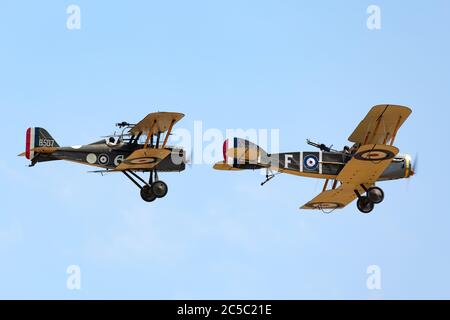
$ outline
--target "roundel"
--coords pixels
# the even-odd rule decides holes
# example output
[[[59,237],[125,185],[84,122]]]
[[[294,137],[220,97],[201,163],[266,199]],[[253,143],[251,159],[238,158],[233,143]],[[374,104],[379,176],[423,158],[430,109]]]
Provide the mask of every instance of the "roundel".
[[[304,158],[304,164],[305,168],[309,170],[313,170],[317,169],[319,162],[317,157],[313,155],[309,155]]]
[[[143,164],[152,163],[156,162],[157,159],[156,158],[148,157],[143,157],[141,158],[136,158],[128,161],[129,163],[134,164]]]
[[[322,210],[327,209],[336,209],[344,207],[342,204],[334,202],[317,202],[313,203],[310,203],[306,206],[309,207],[311,209],[318,209]]]
[[[97,161],[97,156],[93,153],[91,153],[87,155],[86,160],[89,164],[95,164]]]
[[[363,151],[359,153],[358,153],[354,156],[357,160],[366,161],[381,161],[391,159],[395,157],[395,154],[388,150],[375,149],[371,150]]]
[[[98,158],[99,163],[103,165],[105,165],[109,163],[109,156],[105,154],[101,154]]]

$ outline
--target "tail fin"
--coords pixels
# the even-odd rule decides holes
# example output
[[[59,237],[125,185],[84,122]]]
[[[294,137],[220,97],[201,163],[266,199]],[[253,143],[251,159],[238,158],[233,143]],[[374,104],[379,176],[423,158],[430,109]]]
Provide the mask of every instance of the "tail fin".
[[[58,148],[59,146],[55,140],[46,130],[42,128],[37,127],[35,128],[28,128],[26,132],[26,148],[25,155],[27,159],[32,160],[36,157],[37,153],[35,150],[37,148]]]
[[[218,170],[235,170],[252,169],[252,170],[264,168],[268,168],[270,165],[270,157],[267,152],[257,145],[247,140],[239,138],[232,138],[232,145],[229,144],[230,140],[225,140],[223,147],[223,152],[224,160],[213,167]]]

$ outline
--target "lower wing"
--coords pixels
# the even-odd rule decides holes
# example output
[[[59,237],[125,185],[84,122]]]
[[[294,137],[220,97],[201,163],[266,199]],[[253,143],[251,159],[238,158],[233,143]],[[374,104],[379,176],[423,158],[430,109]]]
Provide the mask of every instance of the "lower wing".
[[[361,194],[365,193],[365,189],[373,185],[392,161],[399,151],[396,147],[385,145],[364,145],[358,149],[354,156],[345,166],[336,178],[341,184],[340,188],[324,191],[308,203],[301,207],[301,209],[338,209],[343,208],[355,200],[359,196],[356,194]]]
[[[120,165],[115,168],[116,171],[133,170],[149,170],[154,168],[164,159],[171,154],[170,150],[165,149],[144,148],[135,151],[123,161]]]

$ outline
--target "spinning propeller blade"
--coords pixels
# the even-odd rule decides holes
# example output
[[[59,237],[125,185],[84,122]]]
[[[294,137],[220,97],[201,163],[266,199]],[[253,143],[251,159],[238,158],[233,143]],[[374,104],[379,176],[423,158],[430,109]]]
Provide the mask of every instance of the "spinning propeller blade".
[[[417,174],[418,172],[418,155],[417,153],[412,163],[411,171],[409,177],[411,177]]]

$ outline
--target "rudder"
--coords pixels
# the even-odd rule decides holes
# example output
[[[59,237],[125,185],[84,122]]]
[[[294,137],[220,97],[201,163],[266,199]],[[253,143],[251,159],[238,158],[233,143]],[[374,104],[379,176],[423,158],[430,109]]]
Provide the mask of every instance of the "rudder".
[[[36,155],[35,148],[43,147],[58,148],[59,146],[55,139],[48,133],[48,131],[43,128],[37,127],[32,128],[28,128],[26,132],[26,148],[25,155],[28,160],[33,160]]]

